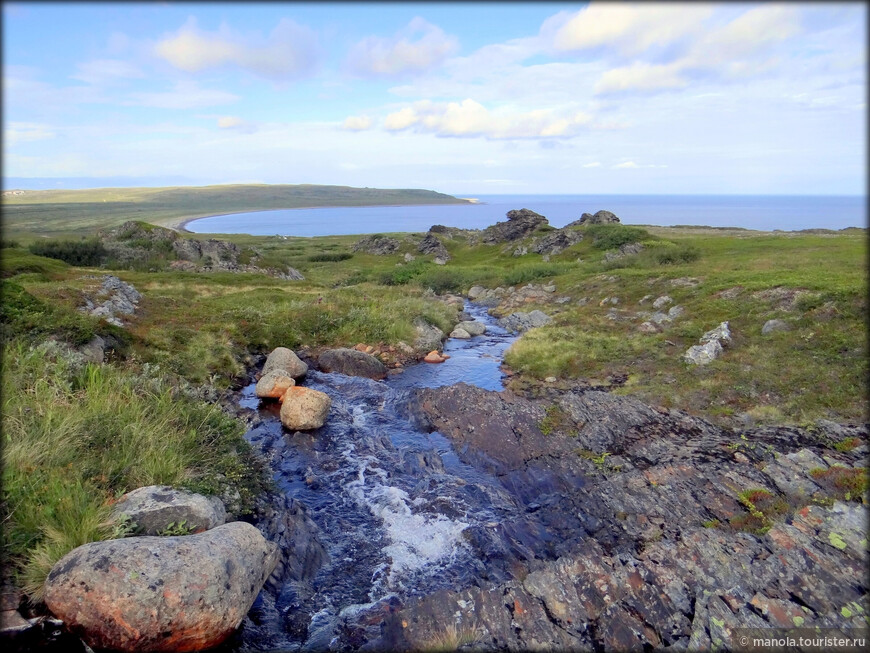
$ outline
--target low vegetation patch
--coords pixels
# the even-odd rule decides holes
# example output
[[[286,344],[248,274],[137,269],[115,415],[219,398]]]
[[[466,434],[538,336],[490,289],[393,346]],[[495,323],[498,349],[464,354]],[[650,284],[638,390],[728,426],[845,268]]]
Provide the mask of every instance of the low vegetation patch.
[[[111,502],[122,493],[144,485],[167,484],[212,494],[239,495],[238,508],[242,513],[252,508],[255,497],[268,486],[268,478],[243,437],[243,425],[216,407],[188,397],[168,377],[146,375],[116,366],[86,364],[59,344],[50,341],[36,347],[18,340],[7,342],[3,352],[3,554],[14,564],[29,595],[38,598],[46,574],[58,559],[80,544],[111,537],[116,528],[108,519]]]

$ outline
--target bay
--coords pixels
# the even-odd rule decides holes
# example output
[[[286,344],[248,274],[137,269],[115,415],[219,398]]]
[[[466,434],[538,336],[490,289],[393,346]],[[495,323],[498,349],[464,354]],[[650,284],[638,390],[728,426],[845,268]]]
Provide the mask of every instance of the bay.
[[[624,224],[667,226],[676,225],[699,225],[715,227],[734,227],[766,231],[780,230],[787,231],[820,228],[835,230],[866,226],[866,198],[858,196],[701,195],[478,195],[474,204],[303,208],[228,214],[193,220],[185,225],[186,230],[197,233],[299,236],[303,237],[394,232],[425,232],[434,224],[479,230],[506,218],[504,214],[513,209],[528,208],[548,218],[551,225],[561,227],[579,218],[583,212],[594,213],[602,208],[615,213]]]

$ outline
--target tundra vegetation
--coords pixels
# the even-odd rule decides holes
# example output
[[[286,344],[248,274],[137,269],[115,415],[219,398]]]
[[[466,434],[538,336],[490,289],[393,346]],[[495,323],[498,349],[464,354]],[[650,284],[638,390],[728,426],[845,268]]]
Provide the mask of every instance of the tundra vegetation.
[[[386,234],[399,240],[398,251],[382,256],[352,249],[359,236],[296,238],[213,235],[238,247],[238,263],[255,264],[260,271],[234,271],[213,267],[177,268],[171,250],[150,240],[137,244],[142,256],[124,261],[105,249],[95,230],[123,222],[127,209],[100,212],[95,198],[69,210],[69,204],[20,203],[6,228],[2,259],[0,330],[3,342],[3,552],[32,598],[38,599],[43,578],[56,560],[81,543],[119,535],[108,519],[110,506],[121,493],[143,485],[166,484],[237,498],[236,511],[243,515],[270,482],[243,437],[243,423],[220,409],[215,393],[238,387],[261,355],[280,345],[305,352],[364,343],[384,348],[414,341],[416,321],[423,320],[449,333],[458,319],[456,306],[437,300],[437,294],[466,293],[472,286],[516,288],[529,283],[556,285],[555,301],[524,303],[522,310],[542,309],[554,320],[524,334],[504,357],[512,390],[535,397],[545,387],[595,386],[733,426],[747,423],[812,425],[818,419],[855,423],[867,420],[867,243],[865,230],[819,233],[771,233],[732,229],[591,225],[576,227],[583,239],[544,260],[540,253],[514,254],[522,243],[480,244],[472,233],[456,230],[437,234],[451,257],[445,266],[417,250],[423,234]],[[120,327],[78,311],[85,295],[106,272],[118,276],[143,294],[136,311]],[[686,365],[680,355],[706,331],[727,320],[734,338],[725,355],[705,366]],[[665,294],[684,312],[659,332],[642,332],[637,314]],[[745,528],[762,531],[777,510],[761,492],[741,497],[749,511]],[[145,228],[189,210],[142,203],[135,212]],[[111,345],[106,364],[87,362],[75,350],[98,335]],[[841,495],[860,493],[859,482],[833,471],[823,479]],[[558,428],[563,417],[555,408],[542,422],[542,431]],[[766,321],[779,318],[791,328],[762,335]],[[620,257],[607,256],[622,247],[640,243],[640,252]],[[265,271],[300,271],[305,280],[291,281]],[[242,198],[226,210],[251,209]],[[532,238],[553,232],[544,226]]]

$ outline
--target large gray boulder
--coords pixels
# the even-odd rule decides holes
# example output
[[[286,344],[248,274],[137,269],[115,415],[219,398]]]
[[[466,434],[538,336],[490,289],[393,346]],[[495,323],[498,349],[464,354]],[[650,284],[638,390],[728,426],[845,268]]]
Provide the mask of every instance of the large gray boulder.
[[[542,237],[542,238],[533,244],[531,248],[533,252],[548,255],[555,255],[561,252],[565,249],[581,241],[584,237],[582,232],[576,230],[566,229],[559,229]]]
[[[417,334],[413,345],[416,352],[428,352],[434,349],[440,349],[445,335],[441,329],[435,326],[430,324],[421,318],[417,318],[414,322],[415,329]]]
[[[284,371],[289,376],[295,379],[301,378],[307,373],[308,367],[292,350],[284,347],[277,347],[268,356],[261,373],[264,376],[274,370]]]
[[[45,585],[45,603],[49,609],[94,648],[122,651],[195,651],[215,647],[228,638],[242,621],[278,559],[277,546],[265,539],[257,528],[244,522],[232,522],[196,535],[169,537],[137,537],[90,543],[77,548],[62,558],[49,573]]]
[[[255,388],[255,395],[259,398],[281,399],[288,388],[295,386],[295,381],[286,371],[279,369],[273,369],[263,375],[257,382]]]
[[[226,510],[220,498],[206,496],[162,485],[154,485],[139,488],[123,495],[113,507],[113,518],[118,519],[125,515],[146,535],[158,535],[172,524],[185,526],[194,532],[201,532],[224,524],[226,520]]]
[[[455,328],[458,329],[462,329],[472,336],[483,335],[486,331],[486,326],[484,323],[474,320],[464,321],[458,323]]]
[[[379,380],[384,379],[387,374],[387,370],[383,363],[372,355],[354,349],[344,348],[325,350],[318,358],[318,365],[323,372],[335,372],[351,376],[359,376]]]
[[[724,347],[731,343],[732,339],[727,320],[715,328],[707,332],[701,337],[700,344],[690,347],[685,353],[683,357],[687,363],[698,365],[707,365],[721,355],[724,351]]]
[[[418,247],[418,252],[425,254],[432,254],[437,258],[444,260],[445,262],[450,259],[450,254],[439,239],[429,232],[422,240]]]

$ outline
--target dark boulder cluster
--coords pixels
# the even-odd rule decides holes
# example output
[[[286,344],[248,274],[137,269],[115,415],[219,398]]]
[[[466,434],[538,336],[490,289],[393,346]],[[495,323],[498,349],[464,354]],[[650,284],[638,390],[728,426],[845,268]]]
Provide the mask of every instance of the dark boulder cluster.
[[[575,226],[580,226],[588,224],[611,224],[620,223],[619,218],[611,212],[606,210],[598,210],[595,214],[583,213],[579,220],[570,223],[566,226],[570,227]]]
[[[352,247],[353,252],[363,252],[376,255],[385,255],[394,253],[399,249],[400,243],[397,239],[378,234],[375,234],[361,238]]]
[[[491,244],[515,241],[529,236],[538,228],[548,224],[548,219],[526,208],[507,212],[508,221],[498,222],[482,231],[482,242]]]

